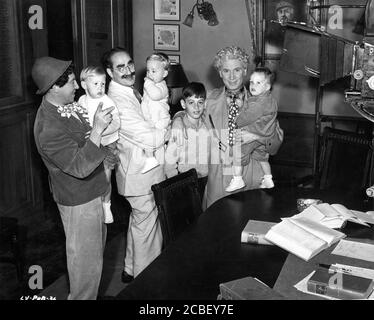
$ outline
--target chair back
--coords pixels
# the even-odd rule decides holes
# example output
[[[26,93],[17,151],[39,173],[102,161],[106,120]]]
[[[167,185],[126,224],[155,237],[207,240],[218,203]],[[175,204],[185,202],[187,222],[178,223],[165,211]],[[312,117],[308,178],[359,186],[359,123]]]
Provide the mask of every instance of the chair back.
[[[198,187],[198,181],[196,169],[191,169],[188,171],[177,175],[152,186],[152,190],[154,194],[155,200],[158,210],[158,215],[163,236],[163,247],[165,248],[170,242],[175,240],[202,212],[202,207]]]
[[[325,127],[322,139],[318,177],[320,189],[332,189],[343,190],[352,193],[359,193],[364,191],[371,183],[372,153],[372,142],[370,138],[363,134]]]

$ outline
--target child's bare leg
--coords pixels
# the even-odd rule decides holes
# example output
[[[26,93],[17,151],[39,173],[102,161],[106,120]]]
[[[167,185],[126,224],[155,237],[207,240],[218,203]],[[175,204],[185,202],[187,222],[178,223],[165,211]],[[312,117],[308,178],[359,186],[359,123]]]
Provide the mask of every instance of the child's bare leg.
[[[263,171],[264,171],[264,175],[271,175],[272,173],[271,174],[271,169],[270,165],[268,161],[260,161],[260,165]]]
[[[233,176],[242,176],[243,168],[242,166],[233,166]]]
[[[260,161],[260,165],[264,173],[264,175],[261,183],[260,188],[272,188],[274,187],[274,183],[272,179],[271,169],[270,165],[268,161]]]
[[[110,208],[111,206],[111,172],[112,170],[106,167],[104,167],[105,174],[107,179],[109,183],[109,187],[107,191],[103,196],[102,198],[103,200],[104,220],[105,223],[112,223],[113,221],[113,216]]]

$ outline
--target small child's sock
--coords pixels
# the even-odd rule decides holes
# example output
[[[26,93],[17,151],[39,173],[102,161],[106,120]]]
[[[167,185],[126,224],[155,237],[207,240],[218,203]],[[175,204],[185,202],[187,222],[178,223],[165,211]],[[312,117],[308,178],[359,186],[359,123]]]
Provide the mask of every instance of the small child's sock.
[[[113,223],[113,216],[110,208],[111,206],[111,201],[107,202],[103,202],[104,219],[104,223],[108,224]]]
[[[224,190],[227,192],[232,192],[242,188],[245,187],[245,183],[242,177],[243,176],[233,176],[233,177],[230,182],[229,186]]]
[[[262,181],[260,185],[260,188],[272,188],[274,187],[274,183],[272,179],[272,175],[264,175]]]

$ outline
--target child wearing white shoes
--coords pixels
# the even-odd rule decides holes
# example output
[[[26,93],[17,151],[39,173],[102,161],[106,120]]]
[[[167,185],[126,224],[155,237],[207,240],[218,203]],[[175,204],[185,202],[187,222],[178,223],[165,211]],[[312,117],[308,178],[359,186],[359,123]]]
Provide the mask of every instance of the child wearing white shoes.
[[[153,124],[156,129],[166,129],[170,123],[170,117],[168,101],[168,88],[165,79],[168,74],[169,62],[168,56],[162,53],[155,53],[146,58],[146,66],[147,70],[144,84],[143,97],[141,107],[142,112],[145,119]],[[144,150],[146,157],[145,165],[142,170],[142,173],[146,173],[159,165],[158,161],[154,156],[152,151]]]
[[[273,188],[274,184],[272,177],[271,168],[268,160],[270,155],[266,152],[265,145],[259,140],[270,137],[276,132],[277,119],[276,119],[278,107],[277,102],[271,94],[271,90],[274,79],[274,75],[271,70],[265,67],[261,67],[255,69],[250,78],[249,90],[252,96],[248,98],[248,103],[242,108],[244,108],[239,114],[236,120],[236,125],[238,129],[245,130],[259,136],[260,139],[241,146],[239,154],[234,154],[233,177],[229,185],[226,189],[226,192],[231,192],[245,187],[245,183],[242,177],[243,168],[240,164],[243,158],[247,160],[252,153],[252,158],[258,160],[264,173],[260,186],[260,188]]]
[[[101,140],[101,144],[110,148],[115,148],[114,144],[119,138],[120,119],[118,110],[114,102],[105,93],[106,74],[103,68],[94,66],[88,66],[81,71],[80,78],[82,88],[84,89],[86,94],[80,97],[78,101],[78,104],[85,108],[88,114],[88,121],[92,127],[95,113],[100,102],[103,102],[102,110],[113,106],[116,108],[112,112],[112,120],[104,132]],[[103,197],[104,222],[108,224],[113,222],[113,216],[110,208],[111,206],[111,186],[108,191]],[[104,168],[106,176],[109,182],[111,181],[111,169],[104,164]]]

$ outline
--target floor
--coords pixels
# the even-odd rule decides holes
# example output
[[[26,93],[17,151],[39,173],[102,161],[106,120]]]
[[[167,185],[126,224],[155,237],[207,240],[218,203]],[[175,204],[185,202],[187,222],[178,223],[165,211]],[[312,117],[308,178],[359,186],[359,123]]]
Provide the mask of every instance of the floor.
[[[24,278],[21,282],[17,280],[16,271],[14,265],[7,263],[0,263],[0,300],[17,300],[23,297],[27,297],[37,295],[54,296],[58,299],[65,299],[68,294],[65,245],[65,236],[61,220],[58,213],[57,207],[54,203],[50,203],[46,208],[47,212],[42,212],[46,218],[42,223],[26,233],[26,238],[22,242],[24,247],[25,257],[25,265]],[[125,287],[120,280],[125,250],[125,232],[127,228],[130,209],[128,202],[119,196],[112,196],[112,210],[114,218],[114,223],[108,225],[107,241],[104,256],[104,267],[102,280],[99,295],[114,295]],[[28,283],[30,278],[34,273],[28,273],[29,267],[33,265],[38,265],[42,268],[43,274],[43,280],[42,289],[30,289]]]

